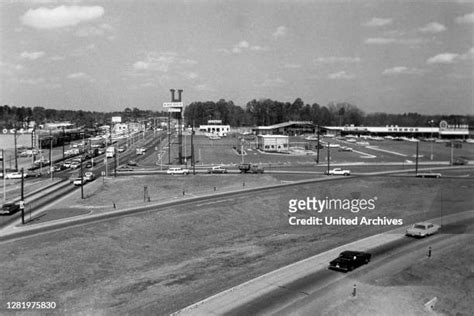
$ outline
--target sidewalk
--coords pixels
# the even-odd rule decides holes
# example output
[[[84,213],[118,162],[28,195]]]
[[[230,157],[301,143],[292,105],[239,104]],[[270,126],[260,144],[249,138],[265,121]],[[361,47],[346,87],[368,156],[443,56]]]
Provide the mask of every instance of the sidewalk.
[[[406,227],[402,227],[391,231],[366,238],[335,248],[331,250],[303,260],[271,272],[239,285],[222,292],[196,303],[172,314],[173,316],[182,315],[222,315],[272,292],[280,289],[290,283],[303,278],[320,270],[327,269],[329,261],[337,257],[340,252],[350,249],[356,249],[359,251],[365,251],[404,238]],[[443,224],[445,225],[451,222],[469,218],[474,215],[472,210],[448,216],[443,218]],[[435,223],[439,223],[439,218],[430,221]]]

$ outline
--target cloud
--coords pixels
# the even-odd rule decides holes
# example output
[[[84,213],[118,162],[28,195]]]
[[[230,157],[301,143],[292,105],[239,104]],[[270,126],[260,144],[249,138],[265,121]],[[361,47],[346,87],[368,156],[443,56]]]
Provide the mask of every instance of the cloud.
[[[278,26],[280,27],[277,27],[276,31],[272,34],[274,38],[284,37],[287,33],[287,29],[288,31],[287,27],[283,26]]]
[[[95,81],[92,77],[82,72],[77,72],[79,73],[72,73],[67,76],[68,79],[75,80],[84,80],[91,81],[91,82]]]
[[[457,17],[455,20],[456,23],[463,24],[469,24],[474,23],[474,13],[470,13],[463,16]]]
[[[250,45],[248,41],[242,40],[232,48],[232,52],[235,53],[240,53],[244,50],[250,47]]]
[[[428,24],[420,28],[419,29],[420,32],[427,33],[438,33],[442,32],[446,30],[446,28],[445,26],[441,24],[436,22],[431,22],[433,23],[428,23]]]
[[[24,59],[35,60],[44,56],[45,54],[46,53],[42,51],[34,52],[29,52],[25,51],[20,54],[20,58]]]
[[[291,63],[287,63],[283,65],[283,68],[292,69],[298,69],[302,67],[302,65],[300,64]]]
[[[227,54],[231,54],[231,53],[235,54],[239,54],[249,50],[254,51],[265,51],[269,50],[269,48],[265,46],[254,45],[250,45],[249,41],[243,40],[233,46],[232,49],[218,49],[219,52],[222,52]]]
[[[354,74],[350,74],[345,71],[340,71],[340,72],[329,74],[328,77],[329,79],[334,80],[342,79],[347,80],[354,79],[355,77],[355,75]]]
[[[397,41],[393,38],[369,38],[365,40],[365,43],[368,44],[384,45],[387,44],[394,43]]]
[[[280,86],[286,83],[286,81],[279,77],[275,77],[277,78],[267,78],[261,83],[256,86],[265,87],[273,87]]]
[[[183,77],[187,78],[185,79],[193,80],[198,78],[199,77],[197,73],[193,72],[186,72],[182,73]]]
[[[427,62],[429,64],[449,64],[454,63],[459,56],[459,54],[453,53],[441,53],[443,54],[439,54],[428,59]]]
[[[373,45],[382,45],[393,44],[412,45],[416,45],[421,43],[430,41],[431,40],[420,38],[402,38],[384,37],[380,37],[378,38],[369,38],[364,41],[366,44]]]
[[[194,86],[194,89],[198,91],[213,91],[213,90],[209,85],[205,84],[199,84]]]
[[[43,78],[23,78],[18,80],[18,82],[22,84],[37,85],[39,85],[45,83],[45,79]]]
[[[417,74],[421,74],[422,72],[421,70],[414,68],[409,68],[405,66],[399,66],[387,69],[386,69],[381,73],[384,75],[402,75],[406,74],[408,75]]]
[[[393,20],[390,18],[377,18],[375,17],[368,21],[369,22],[364,23],[365,26],[372,27],[379,27],[392,24]]]
[[[113,32],[113,27],[108,24],[104,23],[98,26],[94,26],[90,25],[82,27],[75,32],[75,35],[79,37],[100,36],[102,36],[110,33]]]
[[[96,19],[100,17],[104,14],[104,8],[100,6],[61,6],[51,9],[42,7],[28,10],[25,14],[20,17],[21,22],[25,25],[39,29],[51,29],[77,25],[80,23]]]
[[[144,60],[137,61],[132,65],[134,70],[141,71],[151,71],[168,72],[172,67],[175,68],[180,69],[184,67],[188,67],[196,64],[197,62],[193,60],[184,58],[173,52],[168,52],[162,53],[150,52]]]
[[[316,63],[325,64],[346,63],[357,63],[361,61],[360,57],[343,57],[331,56],[329,57],[320,57],[316,58],[314,62]]]

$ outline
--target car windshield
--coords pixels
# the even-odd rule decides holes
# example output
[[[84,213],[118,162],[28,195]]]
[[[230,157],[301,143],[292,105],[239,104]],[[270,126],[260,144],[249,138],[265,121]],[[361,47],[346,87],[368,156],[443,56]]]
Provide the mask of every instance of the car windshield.
[[[418,224],[413,226],[415,227],[413,228],[420,229],[425,229],[425,225],[422,225]]]

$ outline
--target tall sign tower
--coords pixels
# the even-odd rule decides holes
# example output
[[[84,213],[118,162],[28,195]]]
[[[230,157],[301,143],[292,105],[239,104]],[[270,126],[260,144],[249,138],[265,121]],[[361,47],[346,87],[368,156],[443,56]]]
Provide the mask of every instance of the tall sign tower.
[[[169,114],[168,119],[168,155],[169,159],[168,161],[171,165],[171,130],[170,121],[172,113],[176,113],[175,117],[178,121],[178,142],[179,164],[183,164],[182,143],[182,114],[183,110],[182,95],[183,90],[179,89],[177,98],[175,95],[175,89],[170,89],[171,93],[171,102],[167,102],[163,103],[163,107],[168,109]]]

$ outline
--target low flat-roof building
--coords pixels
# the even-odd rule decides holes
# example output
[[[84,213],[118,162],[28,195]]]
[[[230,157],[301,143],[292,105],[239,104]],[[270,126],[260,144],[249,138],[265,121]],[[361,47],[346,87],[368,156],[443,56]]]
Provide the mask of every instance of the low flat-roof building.
[[[278,152],[284,152],[288,151],[289,147],[289,137],[286,135],[258,135],[257,138],[257,148],[263,151]]]
[[[287,122],[281,123],[268,126],[259,126],[253,129],[254,133],[257,135],[291,135],[314,134],[316,131],[316,125],[309,121],[291,121]]]
[[[468,125],[453,125],[449,124],[445,121],[441,121],[438,128],[434,126],[430,127],[401,127],[397,125],[392,125],[381,127],[355,126],[327,126],[321,127],[323,132],[325,131],[332,134],[338,134],[342,136],[349,135],[349,134],[356,135],[387,136],[420,137],[451,138],[469,138],[469,129]]]

